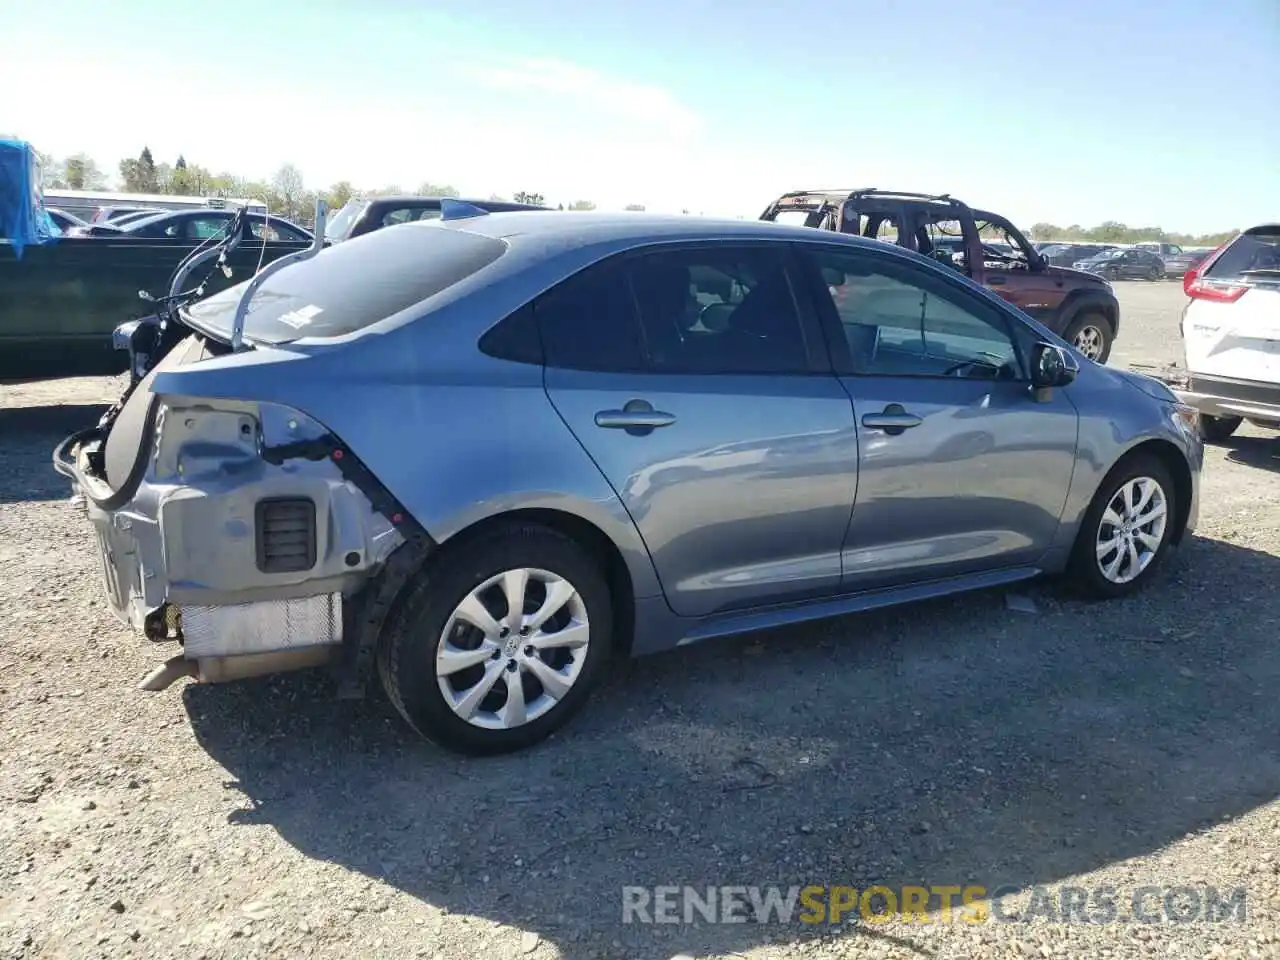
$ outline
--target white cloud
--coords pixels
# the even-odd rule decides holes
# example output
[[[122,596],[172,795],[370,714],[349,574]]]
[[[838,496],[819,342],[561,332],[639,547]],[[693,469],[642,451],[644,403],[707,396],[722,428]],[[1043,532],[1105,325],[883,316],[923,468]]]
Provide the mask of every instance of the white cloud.
[[[519,96],[544,97],[548,94],[565,98],[560,103],[564,112],[580,115],[581,108],[593,109],[606,116],[649,124],[675,136],[688,136],[702,130],[701,118],[664,89],[609,76],[580,65],[553,59],[529,59],[514,61],[458,65],[457,72],[473,82]]]

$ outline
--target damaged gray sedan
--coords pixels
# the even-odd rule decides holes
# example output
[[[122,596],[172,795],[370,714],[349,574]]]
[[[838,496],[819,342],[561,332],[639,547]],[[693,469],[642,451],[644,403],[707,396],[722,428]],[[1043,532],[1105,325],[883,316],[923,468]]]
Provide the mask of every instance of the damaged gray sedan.
[[[145,682],[155,690],[186,674],[210,682],[320,665],[332,667],[341,694],[358,697],[377,676],[397,709],[417,731],[448,748],[484,754],[522,748],[544,738],[579,709],[611,656],[644,654],[704,639],[1061,573],[1095,597],[1120,597],[1142,586],[1196,522],[1202,447],[1194,414],[1157,381],[1087,362],[1057,337],[986,290],[916,254],[874,241],[770,223],[627,214],[495,213],[449,203],[441,221],[400,225],[274,264],[251,280],[202,301],[174,287],[151,321],[117,333],[133,359],[134,385],[102,423],[63,441],[54,465],[71,479],[96,533],[111,605],[142,633],[181,644],[181,652]]]

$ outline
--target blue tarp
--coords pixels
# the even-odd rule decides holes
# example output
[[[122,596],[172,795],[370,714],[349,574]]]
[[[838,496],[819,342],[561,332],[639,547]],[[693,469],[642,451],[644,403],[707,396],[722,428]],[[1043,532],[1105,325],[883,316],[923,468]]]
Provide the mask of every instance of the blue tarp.
[[[14,248],[15,256],[21,258],[24,246],[50,243],[62,235],[45,210],[43,202],[42,173],[36,151],[25,141],[0,139],[0,241],[9,241]]]

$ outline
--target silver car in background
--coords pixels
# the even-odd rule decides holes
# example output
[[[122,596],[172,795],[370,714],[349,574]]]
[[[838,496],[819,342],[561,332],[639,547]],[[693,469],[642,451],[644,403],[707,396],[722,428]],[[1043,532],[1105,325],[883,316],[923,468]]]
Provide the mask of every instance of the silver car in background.
[[[353,696],[376,672],[397,710],[422,734],[451,749],[484,754],[522,748],[548,735],[580,708],[610,656],[645,654],[711,638],[1065,572],[1084,593],[1114,599],[1141,587],[1195,524],[1202,448],[1194,414],[1156,380],[1089,362],[1028,316],[954,272],[903,248],[840,234],[771,223],[637,215],[471,212],[391,227],[337,245],[271,276],[252,297],[241,352],[228,347],[244,283],[189,307],[183,318],[192,330],[131,396],[108,434],[62,446],[54,459],[82,495],[99,541],[110,603],[140,630],[184,645],[168,672],[214,681],[328,662]]]

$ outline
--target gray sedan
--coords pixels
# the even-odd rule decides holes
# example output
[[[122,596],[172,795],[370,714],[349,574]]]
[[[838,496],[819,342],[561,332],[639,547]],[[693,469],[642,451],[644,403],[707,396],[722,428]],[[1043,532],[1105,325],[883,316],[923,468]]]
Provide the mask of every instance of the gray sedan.
[[[72,480],[97,531],[110,603],[151,638],[179,640],[183,649],[148,685],[158,688],[185,674],[212,681],[329,663],[346,694],[358,695],[375,675],[413,728],[448,748],[483,754],[523,748],[550,734],[580,708],[610,657],[647,654],[702,640],[1060,573],[1094,597],[1118,598],[1142,586],[1195,524],[1202,449],[1195,415],[1156,380],[1091,363],[1022,312],[950,270],[894,245],[773,223],[630,214],[496,213],[462,209],[434,222],[390,227],[330,248],[269,277],[252,296],[239,352],[229,347],[245,283],[191,306],[182,316],[193,332],[150,372],[108,428],[86,431],[61,447],[55,462]]]

